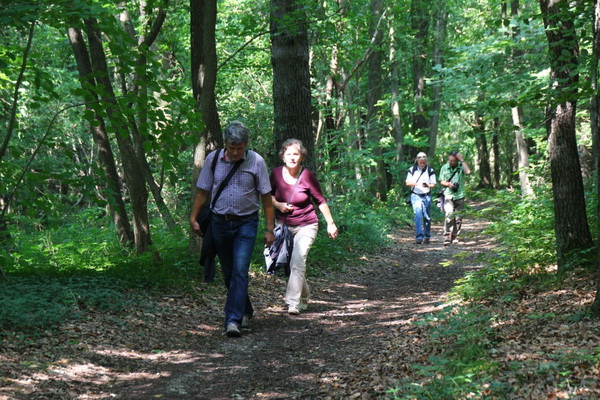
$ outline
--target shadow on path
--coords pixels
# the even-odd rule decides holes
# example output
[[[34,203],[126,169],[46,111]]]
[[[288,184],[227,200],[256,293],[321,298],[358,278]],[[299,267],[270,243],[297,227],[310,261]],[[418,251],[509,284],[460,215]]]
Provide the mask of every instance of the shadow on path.
[[[174,399],[229,399],[233,398],[294,399],[347,398],[353,391],[347,377],[355,375],[361,376],[360,368],[370,368],[361,362],[380,351],[386,351],[386,344],[392,336],[406,334],[410,328],[409,322],[440,307],[446,299],[446,294],[456,280],[467,271],[479,268],[476,255],[489,250],[494,244],[480,234],[485,225],[481,221],[466,219],[464,225],[463,243],[444,248],[441,235],[437,235],[430,245],[415,245],[411,231],[401,231],[391,238],[393,243],[376,256],[365,257],[358,265],[350,267],[336,276],[334,280],[311,282],[313,294],[309,310],[298,316],[288,316],[281,304],[280,295],[285,288],[274,294],[271,305],[265,304],[241,339],[225,338],[220,329],[213,328],[208,338],[198,337],[187,350],[188,359],[166,360],[158,365],[152,364],[157,376],[151,379],[136,379],[118,389],[128,399],[148,399],[152,397]],[[384,391],[400,377],[386,376],[373,379],[384,383],[374,390]],[[368,394],[358,393],[363,399]]]

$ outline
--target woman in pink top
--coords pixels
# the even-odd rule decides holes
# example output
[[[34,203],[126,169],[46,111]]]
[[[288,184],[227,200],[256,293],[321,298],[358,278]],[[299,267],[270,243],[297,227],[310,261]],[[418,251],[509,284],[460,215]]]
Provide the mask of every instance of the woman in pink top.
[[[333,239],[337,237],[338,231],[316,176],[309,170],[302,168],[301,163],[307,152],[301,141],[296,139],[288,139],[283,144],[279,154],[285,165],[274,168],[271,172],[270,179],[272,188],[271,192],[277,224],[286,224],[294,239],[293,251],[290,260],[290,273],[285,298],[289,314],[296,315],[307,308],[310,292],[306,279],[306,261],[309,250],[317,236],[318,226],[318,218],[313,204],[317,205],[327,222],[327,230],[329,237]]]

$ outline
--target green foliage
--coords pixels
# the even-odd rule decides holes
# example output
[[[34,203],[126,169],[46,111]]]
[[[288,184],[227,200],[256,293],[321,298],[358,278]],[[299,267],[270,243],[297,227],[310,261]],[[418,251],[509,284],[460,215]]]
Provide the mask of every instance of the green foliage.
[[[25,278],[12,279],[7,282],[0,283],[0,300],[4,306],[0,309],[0,327],[4,330],[12,330],[30,332],[57,326],[69,320],[80,318],[83,312],[117,313],[123,310],[130,301],[118,281],[86,277],[82,279],[73,278],[63,281],[55,279],[43,278],[39,279]]]
[[[539,188],[533,197],[525,199],[519,198],[517,194],[508,192],[498,192],[491,206],[481,211],[482,216],[492,219],[494,223],[484,232],[497,238],[498,246],[494,254],[486,253],[481,256],[484,267],[477,271],[468,274],[459,281],[454,293],[465,299],[478,299],[502,296],[507,296],[516,291],[537,275],[546,275],[547,267],[555,263],[555,239],[553,231],[553,212],[551,192],[548,188]],[[498,212],[498,210],[508,210],[505,212]]]
[[[75,213],[67,224],[56,224],[51,228],[41,226],[33,227],[31,219],[22,217],[14,223],[21,225],[21,229],[15,229],[15,224],[11,225],[11,233],[15,238],[16,247],[7,255],[3,255],[3,269],[9,279],[0,283],[0,301],[4,302],[0,314],[0,331],[13,331],[30,333],[52,328],[64,323],[84,317],[87,312],[119,314],[131,306],[141,306],[147,291],[159,290],[188,291],[200,277],[197,257],[187,253],[187,239],[183,233],[164,232],[157,226],[153,251],[140,255],[136,255],[125,250],[117,243],[112,226],[104,226],[103,209],[88,209],[87,212]]]
[[[497,369],[497,365],[491,360],[489,352],[491,333],[490,325],[491,317],[484,308],[476,307],[449,307],[434,315],[430,315],[423,321],[432,326],[429,332],[431,338],[429,351],[432,355],[429,359],[429,365],[416,365],[412,366],[423,379],[423,383],[417,384],[400,379],[398,386],[389,391],[395,399],[433,399],[482,398],[489,396],[493,398],[501,398],[509,392],[509,387],[493,380],[493,376]]]

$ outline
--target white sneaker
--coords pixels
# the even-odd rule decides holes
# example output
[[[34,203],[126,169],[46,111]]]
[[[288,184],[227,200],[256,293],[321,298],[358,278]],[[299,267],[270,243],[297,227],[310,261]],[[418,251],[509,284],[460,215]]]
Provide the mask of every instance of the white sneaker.
[[[288,308],[288,314],[293,315],[298,315],[300,314],[300,310],[298,306],[290,305]]]

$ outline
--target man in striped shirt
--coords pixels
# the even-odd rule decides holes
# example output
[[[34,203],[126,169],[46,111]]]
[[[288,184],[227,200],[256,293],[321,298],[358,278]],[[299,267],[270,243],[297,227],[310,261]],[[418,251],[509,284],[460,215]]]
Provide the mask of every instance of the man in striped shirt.
[[[274,240],[274,210],[270,193],[271,188],[267,166],[264,159],[258,153],[247,149],[249,138],[249,130],[241,122],[233,121],[224,131],[225,151],[216,150],[208,155],[197,182],[197,192],[190,218],[191,227],[196,234],[204,235],[196,219],[200,211],[210,198],[220,192],[219,196],[212,206],[212,213],[210,225],[213,243],[220,262],[226,286],[228,290],[225,308],[225,330],[228,337],[241,337],[240,327],[246,327],[254,311],[248,295],[249,273],[250,262],[258,230],[259,210],[261,203],[266,217],[266,229],[263,242],[269,247]],[[237,167],[224,189],[219,188],[232,170]],[[214,174],[211,167],[214,157],[219,157],[215,165]]]

